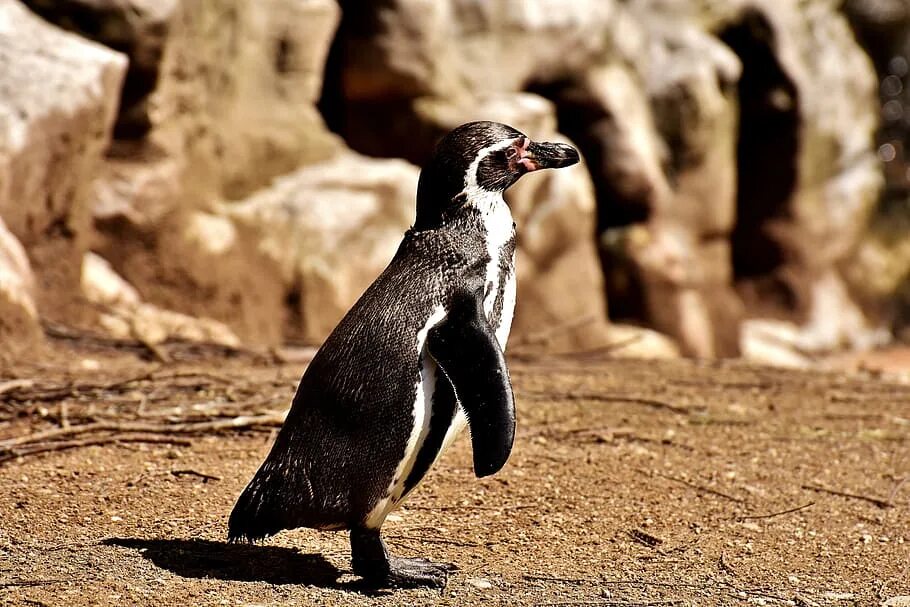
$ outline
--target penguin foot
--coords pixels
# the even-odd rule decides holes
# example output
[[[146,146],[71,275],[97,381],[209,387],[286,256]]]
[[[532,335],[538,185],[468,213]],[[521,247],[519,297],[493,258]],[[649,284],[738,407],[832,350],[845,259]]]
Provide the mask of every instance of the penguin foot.
[[[403,558],[390,556],[380,536],[378,529],[356,529],[351,531],[352,561],[354,573],[362,577],[366,583],[377,588],[414,588],[425,587],[444,589],[447,583],[448,573],[458,569],[453,564],[437,563],[421,558]]]
[[[429,587],[439,589],[444,589],[447,583],[449,572],[456,570],[456,566],[446,563],[437,563],[421,558],[410,558],[390,557],[385,582],[389,587],[402,588]]]

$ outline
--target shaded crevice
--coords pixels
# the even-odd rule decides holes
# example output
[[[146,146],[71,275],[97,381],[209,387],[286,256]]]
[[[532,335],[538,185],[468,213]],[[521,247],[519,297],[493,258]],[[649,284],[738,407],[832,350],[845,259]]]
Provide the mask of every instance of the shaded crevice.
[[[611,228],[626,226],[647,221],[650,214],[648,203],[650,193],[640,188],[630,187],[628,181],[612,178],[609,167],[617,164],[607,146],[610,133],[616,131],[616,119],[609,111],[579,87],[569,81],[530,85],[526,90],[551,100],[557,108],[558,130],[568,136],[581,150],[589,167],[598,201],[598,212],[597,221],[599,234]]]
[[[644,291],[637,268],[633,260],[626,255],[625,228],[649,221],[652,193],[647,183],[616,172],[615,168],[623,164],[609,147],[613,132],[617,132],[616,117],[581,87],[571,81],[530,84],[526,90],[546,98],[555,104],[557,112],[558,131],[569,137],[578,147],[584,156],[594,188],[597,204],[596,240],[607,293],[608,317],[614,321],[646,323]]]
[[[338,0],[343,14],[328,53],[323,75],[323,86],[317,107],[330,130],[343,138],[348,146],[355,151],[368,156],[402,158],[418,165],[425,163],[433,152],[435,144],[445,133],[417,118],[413,106],[414,101],[426,92],[420,82],[405,74],[397,73],[384,64],[383,51],[374,42],[386,26],[382,15],[392,13],[395,9],[393,0],[375,0],[367,6],[354,0]]]
[[[749,307],[759,306],[794,311],[798,300],[780,272],[790,255],[780,233],[775,234],[775,226],[787,222],[789,214],[789,203],[796,187],[800,121],[796,88],[775,57],[773,32],[767,20],[758,12],[747,12],[742,20],[722,31],[719,36],[742,61],[742,73],[738,86],[740,112],[737,148],[737,219],[732,235],[732,261],[734,278]]]
[[[167,22],[140,18],[129,5],[114,3],[105,9],[83,0],[25,0],[25,4],[38,15],[57,26],[104,45],[128,56],[129,62],[123,85],[118,115],[114,127],[114,139],[135,140],[142,139],[152,127],[147,100],[157,86],[161,57],[169,26]]]
[[[328,129],[344,138],[345,132],[345,109],[347,101],[344,94],[343,74],[347,60],[346,53],[346,41],[350,27],[349,11],[345,10],[345,2],[339,2],[342,8],[342,15],[327,54],[324,66],[322,87],[317,105],[317,109],[321,114]]]

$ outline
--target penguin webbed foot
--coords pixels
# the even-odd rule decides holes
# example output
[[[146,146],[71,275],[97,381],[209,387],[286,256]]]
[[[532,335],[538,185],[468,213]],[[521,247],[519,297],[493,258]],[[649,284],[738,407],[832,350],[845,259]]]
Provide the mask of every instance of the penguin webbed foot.
[[[362,577],[365,583],[376,588],[416,588],[425,587],[442,589],[446,587],[449,572],[457,570],[456,566],[446,563],[437,563],[421,558],[407,558],[390,556],[381,538],[378,530],[360,529],[351,531],[352,561],[354,573]]]
[[[457,569],[454,565],[446,563],[437,563],[421,558],[410,558],[390,557],[388,568],[384,583],[391,587],[400,588],[428,587],[440,589],[444,589],[447,583],[449,572]]]

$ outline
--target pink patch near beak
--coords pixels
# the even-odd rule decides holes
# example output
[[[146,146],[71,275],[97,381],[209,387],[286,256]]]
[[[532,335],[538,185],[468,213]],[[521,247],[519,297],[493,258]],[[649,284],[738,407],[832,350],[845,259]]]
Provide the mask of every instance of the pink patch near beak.
[[[518,148],[519,155],[517,163],[523,166],[529,172],[537,170],[541,167],[531,153],[528,151],[531,141],[528,137],[525,136],[521,144]]]

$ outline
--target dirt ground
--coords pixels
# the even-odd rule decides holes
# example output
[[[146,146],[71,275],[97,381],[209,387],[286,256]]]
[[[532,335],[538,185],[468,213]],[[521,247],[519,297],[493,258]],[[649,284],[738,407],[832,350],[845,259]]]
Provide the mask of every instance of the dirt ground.
[[[0,366],[0,441],[68,425],[70,429],[36,448],[122,440],[19,457],[0,449],[0,453],[0,604],[25,606],[138,605],[613,605],[877,605],[910,589],[910,386],[864,374],[829,374],[775,370],[732,363],[652,362],[558,358],[510,361],[520,416],[515,449],[505,470],[480,481],[471,474],[469,438],[464,435],[384,528],[390,549],[401,556],[420,556],[458,564],[445,590],[364,591],[350,572],[346,534],[297,529],[255,546],[225,544],[226,524],[231,505],[266,453],[275,427],[269,420],[288,403],[305,362],[265,356],[198,354],[167,364],[144,361],[138,352],[61,344],[43,363]],[[164,435],[143,426],[215,422],[213,431],[238,415],[255,415],[266,421],[241,428],[201,433],[197,425]],[[75,433],[82,423],[100,423],[94,432]],[[121,423],[135,423],[142,432],[122,432]],[[19,454],[36,445],[17,446]]]

